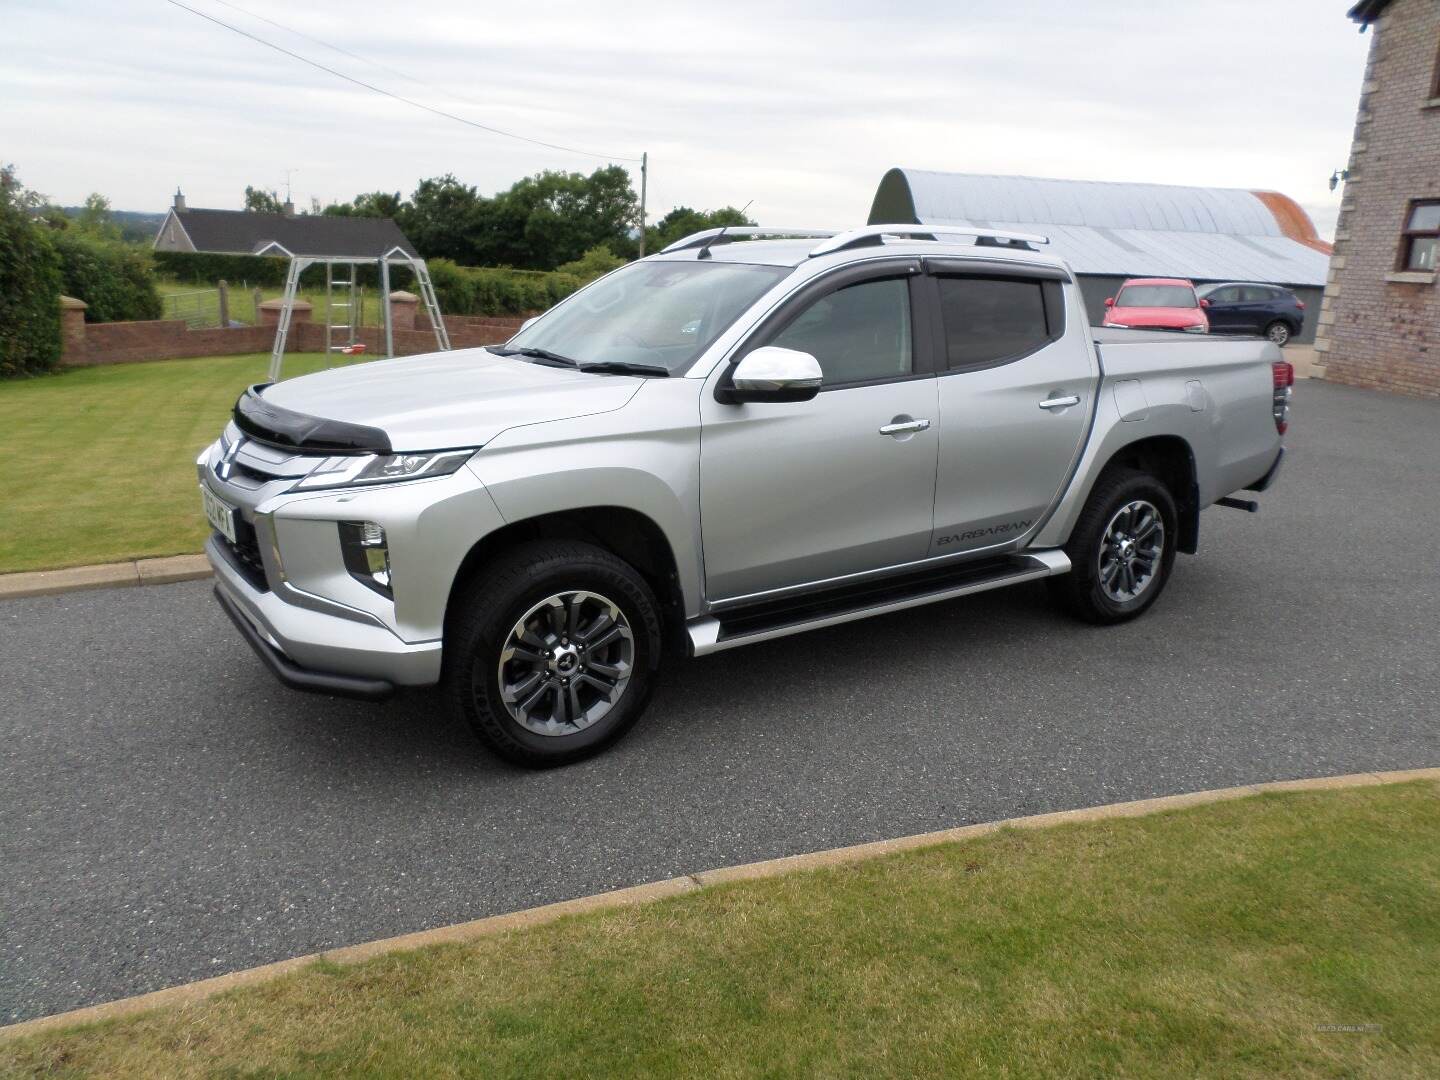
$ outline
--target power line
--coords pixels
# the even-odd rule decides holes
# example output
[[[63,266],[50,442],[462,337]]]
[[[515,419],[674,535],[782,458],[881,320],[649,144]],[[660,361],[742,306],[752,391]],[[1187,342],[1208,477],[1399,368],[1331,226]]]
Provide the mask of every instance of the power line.
[[[170,4],[262,45],[343,80],[386,97],[433,114],[489,133],[558,151],[613,161],[640,162],[641,158],[599,153],[539,140],[480,123],[393,92],[334,69],[199,10],[177,0],[165,0]]]
[[[226,0],[211,0],[213,2],[293,35],[350,58],[381,69],[408,81],[426,85],[424,81],[381,62],[361,55],[278,22]]]

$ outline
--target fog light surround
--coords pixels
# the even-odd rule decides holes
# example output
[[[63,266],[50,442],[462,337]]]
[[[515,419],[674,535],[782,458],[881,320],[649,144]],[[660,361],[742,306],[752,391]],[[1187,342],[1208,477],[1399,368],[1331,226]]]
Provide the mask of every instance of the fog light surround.
[[[384,528],[375,522],[337,522],[344,564],[351,577],[387,599],[393,599],[387,537]]]

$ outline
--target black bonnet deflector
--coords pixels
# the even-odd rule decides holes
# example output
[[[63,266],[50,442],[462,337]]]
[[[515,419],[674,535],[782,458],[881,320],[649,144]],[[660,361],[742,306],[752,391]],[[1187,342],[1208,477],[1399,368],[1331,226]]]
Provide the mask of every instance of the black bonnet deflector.
[[[390,454],[392,449],[387,433],[378,428],[316,417],[282,408],[263,400],[262,391],[271,384],[255,384],[240,396],[233,411],[234,421],[239,429],[252,439],[283,449],[341,454]]]

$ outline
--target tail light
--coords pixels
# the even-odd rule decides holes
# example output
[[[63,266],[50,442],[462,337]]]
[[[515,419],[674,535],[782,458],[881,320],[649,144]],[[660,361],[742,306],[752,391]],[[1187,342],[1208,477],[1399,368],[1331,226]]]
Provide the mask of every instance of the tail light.
[[[1294,376],[1293,365],[1285,361],[1272,363],[1273,407],[1273,416],[1278,434],[1284,435],[1287,431],[1291,397],[1293,392]]]
[[[1297,299],[1296,302],[1297,307],[1302,311],[1306,309],[1306,304],[1302,301]]]

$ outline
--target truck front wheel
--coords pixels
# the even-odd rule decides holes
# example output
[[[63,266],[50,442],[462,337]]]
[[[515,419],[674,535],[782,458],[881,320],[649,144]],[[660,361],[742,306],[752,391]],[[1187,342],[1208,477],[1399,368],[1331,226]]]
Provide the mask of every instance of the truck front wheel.
[[[1072,572],[1048,580],[1052,595],[1072,616],[1097,624],[1118,623],[1140,615],[1157,600],[1169,578],[1176,551],[1178,517],[1174,499],[1167,487],[1153,476],[1135,469],[1113,469],[1102,476],[1082,511],[1065,550],[1072,563]]]
[[[593,755],[616,741],[636,722],[647,704],[661,651],[661,618],[654,594],[640,573],[601,547],[577,541],[542,541],[519,546],[486,568],[458,592],[446,632],[444,689],[454,708],[493,753],[528,768],[561,765]]]

